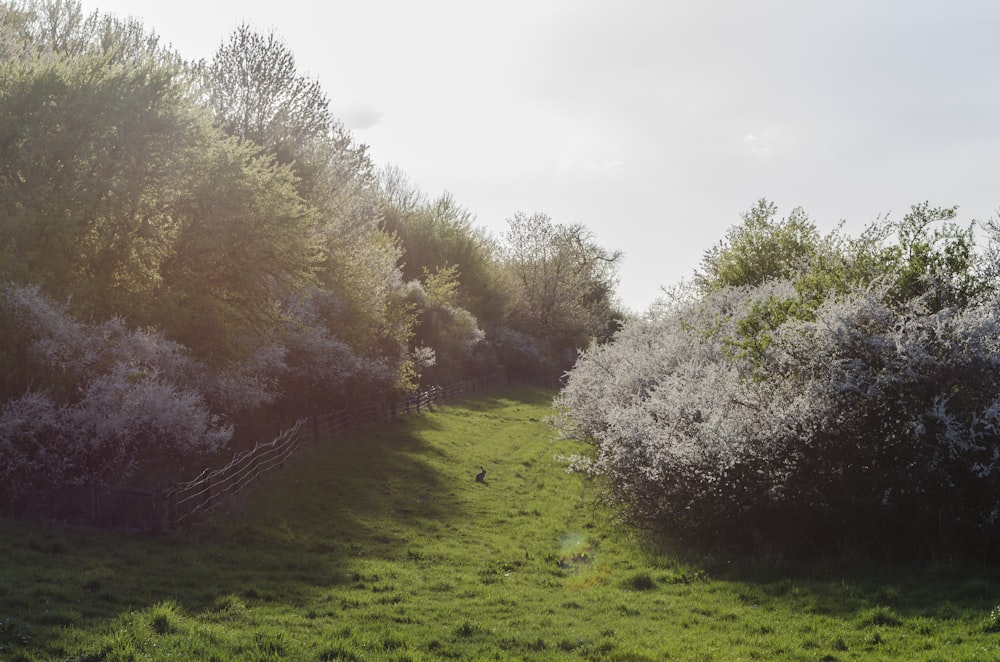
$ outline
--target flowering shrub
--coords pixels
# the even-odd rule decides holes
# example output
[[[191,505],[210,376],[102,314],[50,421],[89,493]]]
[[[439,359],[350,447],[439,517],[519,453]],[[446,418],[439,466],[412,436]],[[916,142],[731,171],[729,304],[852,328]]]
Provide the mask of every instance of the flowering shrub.
[[[188,472],[192,461],[225,447],[233,430],[207,403],[210,394],[218,401],[220,391],[205,367],[193,360],[182,346],[169,341],[156,331],[128,328],[120,318],[92,325],[73,319],[66,308],[51,301],[34,288],[9,285],[0,290],[0,314],[6,327],[17,329],[16,340],[29,365],[25,368],[34,381],[33,388],[19,395],[8,393],[8,400],[0,409],[0,481],[4,485],[1,498],[12,504],[21,495],[42,487],[55,488],[94,480],[119,484],[134,481],[160,485]]]
[[[316,406],[330,408],[354,399],[362,399],[387,392],[399,377],[400,367],[389,356],[366,356],[353,344],[344,338],[342,332],[345,325],[345,304],[336,295],[312,288],[286,302],[284,312],[285,319],[282,332],[282,341],[285,349],[284,368],[273,372],[280,377],[278,382],[282,397],[291,401],[301,411],[309,411]]]
[[[579,360],[558,400],[560,426],[568,433],[591,438],[597,448],[589,469],[607,478],[613,492],[639,516],[656,521],[673,534],[700,542],[774,546],[813,552],[841,545],[928,551],[927,544],[964,545],[990,537],[1000,513],[1000,297],[984,294],[963,307],[928,307],[924,296],[897,303],[886,287],[857,287],[843,296],[831,297],[803,314],[748,327],[746,320],[795,295],[792,283],[771,283],[756,287],[726,289],[661,309],[624,327],[612,343],[590,349]],[[748,333],[768,336],[745,351]]]

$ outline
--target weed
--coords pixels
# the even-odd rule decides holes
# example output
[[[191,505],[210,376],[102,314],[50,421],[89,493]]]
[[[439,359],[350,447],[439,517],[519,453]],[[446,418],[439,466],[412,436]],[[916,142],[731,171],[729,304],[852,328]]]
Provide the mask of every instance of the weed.
[[[1000,605],[994,606],[986,618],[982,626],[983,632],[992,633],[1000,632]]]

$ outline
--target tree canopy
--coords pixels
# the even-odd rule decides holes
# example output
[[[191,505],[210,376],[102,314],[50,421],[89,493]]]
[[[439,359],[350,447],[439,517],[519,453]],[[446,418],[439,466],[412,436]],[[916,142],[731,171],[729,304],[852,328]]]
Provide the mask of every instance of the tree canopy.
[[[7,341],[0,354],[0,457],[8,506],[32,490],[93,480],[141,482],[181,474],[200,456],[221,451],[239,428],[397,396],[426,384],[494,373],[520,374],[523,365],[543,366],[539,379],[554,380],[577,352],[613,322],[611,265],[619,258],[597,247],[582,227],[533,238],[533,256],[521,260],[475,225],[475,216],[447,193],[431,199],[391,168],[379,173],[369,153],[331,113],[329,100],[319,83],[299,71],[291,48],[275,35],[240,24],[207,61],[187,62],[138,21],[84,11],[79,0],[0,1],[0,270],[0,330]],[[517,280],[536,260],[551,261],[539,243],[551,240],[559,292],[557,299],[534,309],[544,282]],[[576,317],[560,326],[555,318],[565,312]]]

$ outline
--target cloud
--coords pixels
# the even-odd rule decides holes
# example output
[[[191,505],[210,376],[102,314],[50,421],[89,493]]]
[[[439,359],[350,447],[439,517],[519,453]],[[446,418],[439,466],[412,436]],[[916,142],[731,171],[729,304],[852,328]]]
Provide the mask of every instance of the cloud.
[[[624,163],[620,160],[600,161],[593,159],[588,159],[582,163],[583,170],[590,172],[605,172],[615,170],[621,167]]]
[[[770,145],[766,143],[763,139],[753,133],[749,133],[744,136],[743,140],[745,149],[748,153],[760,155],[767,155],[770,151]]]
[[[365,103],[356,103],[342,106],[335,108],[334,115],[343,122],[344,126],[351,130],[363,130],[372,128],[378,124],[384,114]]]

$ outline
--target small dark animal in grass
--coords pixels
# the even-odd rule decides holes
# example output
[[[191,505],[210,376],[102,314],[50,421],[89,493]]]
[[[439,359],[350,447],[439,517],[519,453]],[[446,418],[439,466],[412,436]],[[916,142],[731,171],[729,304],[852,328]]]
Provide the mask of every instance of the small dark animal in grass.
[[[485,482],[486,471],[484,467],[481,466],[481,470],[480,472],[476,474],[475,480],[478,482]]]

